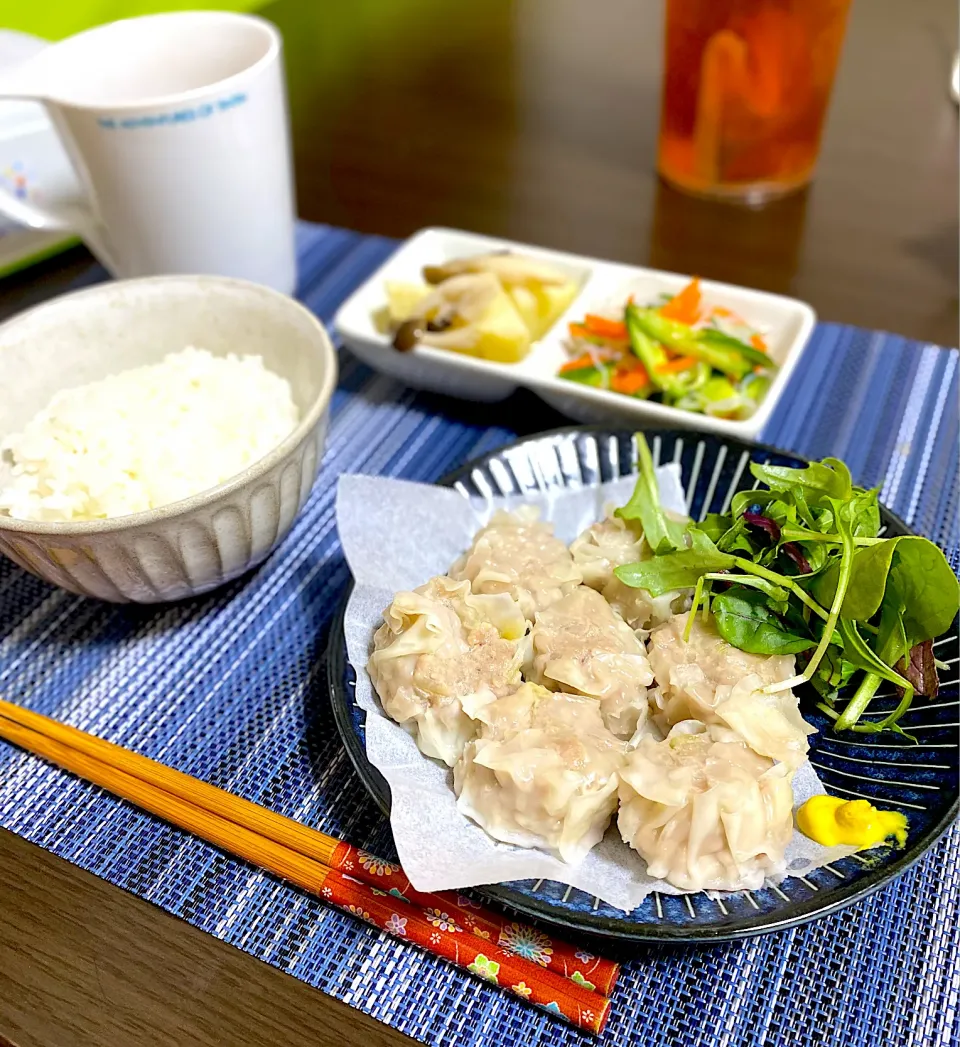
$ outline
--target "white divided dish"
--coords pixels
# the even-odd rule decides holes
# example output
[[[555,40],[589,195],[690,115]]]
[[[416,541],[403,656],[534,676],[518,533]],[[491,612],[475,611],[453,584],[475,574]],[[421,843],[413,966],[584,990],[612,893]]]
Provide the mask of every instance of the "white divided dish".
[[[427,228],[412,236],[342,305],[335,318],[335,329],[345,345],[369,366],[419,388],[476,401],[495,401],[505,398],[520,386],[531,389],[550,405],[577,421],[698,428],[745,438],[755,438],[769,418],[803,352],[817,319],[808,304],[786,297],[702,279],[703,296],[711,303],[728,307],[764,333],[771,357],[780,366],[763,401],[750,419],[736,421],[695,413],[558,378],[558,370],[570,357],[564,345],[568,323],[590,312],[601,312],[621,306],[631,294],[640,305],[655,301],[663,293],[675,294],[690,280],[687,276],[609,262],[485,236],[440,228]],[[424,265],[439,265],[458,258],[505,249],[547,262],[573,277],[581,288],[568,309],[522,361],[502,363],[421,345],[406,353],[393,348],[390,338],[377,330],[374,317],[386,302],[385,281],[420,282]]]

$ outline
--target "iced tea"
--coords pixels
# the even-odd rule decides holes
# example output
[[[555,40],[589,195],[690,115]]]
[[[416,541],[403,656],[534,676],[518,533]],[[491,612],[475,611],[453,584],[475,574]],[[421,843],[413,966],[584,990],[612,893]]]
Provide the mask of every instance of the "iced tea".
[[[704,195],[756,201],[786,193],[807,183],[812,175],[851,0],[666,0],[665,71],[658,162],[659,173],[678,188]]]

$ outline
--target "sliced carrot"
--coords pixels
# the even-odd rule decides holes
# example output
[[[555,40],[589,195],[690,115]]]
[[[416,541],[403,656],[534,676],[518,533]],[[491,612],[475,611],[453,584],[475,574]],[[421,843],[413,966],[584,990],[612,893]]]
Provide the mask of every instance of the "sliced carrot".
[[[618,371],[611,377],[611,389],[616,392],[632,395],[645,387],[649,382],[649,378],[645,369],[642,366],[628,371]]]
[[[661,365],[656,368],[657,373],[663,374],[678,373],[689,369],[695,366],[698,362],[697,358],[692,356],[680,356],[672,359]]]
[[[640,360],[634,357],[627,357],[619,362],[611,379],[611,387],[616,391],[632,394],[650,383],[649,374]]]
[[[622,372],[630,372],[639,371],[647,374],[646,368],[640,359],[630,354],[628,354],[621,358],[617,365],[617,369]]]
[[[562,365],[560,369],[560,373],[588,368],[595,366],[594,358],[589,354],[585,354]]]
[[[625,341],[629,338],[625,323],[613,320],[594,314],[587,314],[584,321],[584,325],[590,333],[608,339]]]
[[[701,298],[699,277],[694,277],[691,282],[669,301],[658,310],[663,317],[691,325],[696,323],[700,316]]]
[[[761,335],[756,333],[751,336],[750,341],[751,346],[760,351],[765,353],[768,352],[768,347]]]

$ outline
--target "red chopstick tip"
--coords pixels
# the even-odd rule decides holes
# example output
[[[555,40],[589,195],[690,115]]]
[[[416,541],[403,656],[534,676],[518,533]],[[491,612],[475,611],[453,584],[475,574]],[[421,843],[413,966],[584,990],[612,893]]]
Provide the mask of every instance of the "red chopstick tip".
[[[591,1031],[598,1035],[602,1034],[610,1014],[611,1008],[611,1004],[609,1000],[603,999],[597,1013],[594,1027],[590,1028]]]

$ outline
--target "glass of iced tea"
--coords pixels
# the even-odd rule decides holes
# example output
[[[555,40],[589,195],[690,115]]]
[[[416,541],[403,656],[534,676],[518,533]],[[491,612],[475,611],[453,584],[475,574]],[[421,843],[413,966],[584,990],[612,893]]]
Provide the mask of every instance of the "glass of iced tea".
[[[668,182],[691,193],[755,204],[801,187],[812,177],[851,0],[666,0],[665,70],[657,170]]]

